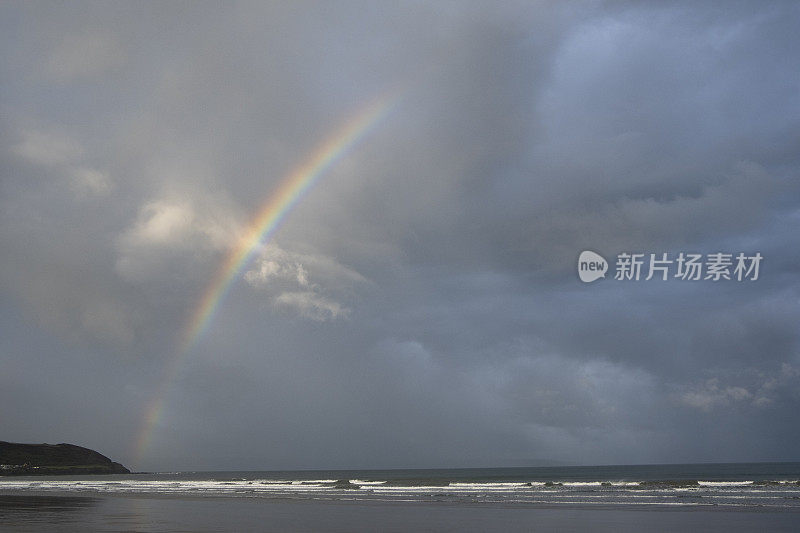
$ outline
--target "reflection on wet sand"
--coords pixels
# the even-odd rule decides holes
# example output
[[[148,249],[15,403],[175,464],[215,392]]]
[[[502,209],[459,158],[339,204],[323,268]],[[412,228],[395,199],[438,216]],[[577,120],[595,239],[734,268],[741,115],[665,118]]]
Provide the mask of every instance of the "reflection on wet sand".
[[[0,522],[6,527],[32,526],[37,524],[44,525],[66,524],[84,522],[86,515],[91,514],[101,499],[90,497],[58,496],[46,495],[0,495]]]

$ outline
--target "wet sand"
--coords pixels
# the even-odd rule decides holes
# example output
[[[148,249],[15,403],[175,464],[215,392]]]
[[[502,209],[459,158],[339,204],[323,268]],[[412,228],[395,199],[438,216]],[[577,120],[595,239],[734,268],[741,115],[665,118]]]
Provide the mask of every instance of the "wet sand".
[[[263,498],[187,497],[161,497],[122,495],[105,496],[7,494],[0,494],[0,528],[4,531],[139,531],[162,532],[272,531],[295,532],[327,531],[340,532],[382,531],[391,532],[420,531],[556,531],[569,532],[596,531],[602,532],[635,531],[663,532],[684,531],[722,532],[739,531],[796,531],[800,513],[788,511],[732,510],[721,508],[659,508],[624,506],[593,507],[490,504],[464,504],[417,502],[373,502],[268,500]]]

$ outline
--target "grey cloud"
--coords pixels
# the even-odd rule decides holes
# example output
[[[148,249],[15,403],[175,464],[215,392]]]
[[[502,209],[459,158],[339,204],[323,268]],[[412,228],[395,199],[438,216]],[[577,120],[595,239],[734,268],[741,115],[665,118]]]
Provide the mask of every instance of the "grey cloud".
[[[150,449],[134,467],[143,469],[526,464],[537,459],[588,462],[794,459],[798,428],[784,422],[797,410],[798,226],[798,6],[791,4],[640,3],[374,4],[350,2],[272,5],[6,4],[1,9],[0,186],[0,303],[3,439],[41,441],[73,440],[123,460],[135,460],[130,445],[192,313],[247,223],[279,184],[345,121],[382,93],[402,88],[396,107],[307,191],[215,308],[208,330],[183,358]],[[762,278],[753,283],[615,282],[579,283],[574,262],[584,248],[612,257],[619,252],[762,252]]]

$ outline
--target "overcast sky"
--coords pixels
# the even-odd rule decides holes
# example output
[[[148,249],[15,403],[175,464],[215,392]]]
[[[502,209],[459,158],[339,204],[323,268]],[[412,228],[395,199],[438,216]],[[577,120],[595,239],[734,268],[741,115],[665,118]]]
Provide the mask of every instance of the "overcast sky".
[[[369,2],[303,3],[4,3],[0,8],[0,441],[81,443],[139,470],[517,466],[553,461],[574,464],[798,460],[800,382],[800,6],[787,2],[484,2]],[[401,98],[391,112],[308,192],[235,280],[204,335],[184,356],[177,356],[182,330],[242,230],[280,183],[325,139],[376,97],[399,89]],[[619,253],[762,253],[758,280],[613,280],[614,260]],[[611,262],[606,279],[582,284],[575,265],[582,250],[595,250]],[[164,389],[163,410],[146,449],[136,450],[149,404]]]

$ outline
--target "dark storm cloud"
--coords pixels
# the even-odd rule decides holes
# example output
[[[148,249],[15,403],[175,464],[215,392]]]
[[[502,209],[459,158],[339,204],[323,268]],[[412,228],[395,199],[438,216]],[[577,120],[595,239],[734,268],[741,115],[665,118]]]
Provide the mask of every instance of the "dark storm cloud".
[[[8,5],[3,8],[1,157],[2,427],[10,441],[76,441],[131,462],[147,401],[157,390],[187,318],[241,228],[284,176],[351,114],[377,96],[400,86],[403,98],[377,128],[317,184],[285,221],[271,246],[259,252],[218,310],[207,333],[184,361],[166,397],[165,413],[138,468],[241,468],[498,465],[548,459],[579,463],[794,459],[798,427],[787,422],[798,407],[798,199],[798,8],[791,4],[625,3],[481,4],[297,4],[269,7],[242,5]],[[612,258],[619,252],[761,252],[765,257],[758,282],[601,282],[583,286],[575,275],[575,260],[585,248]]]

